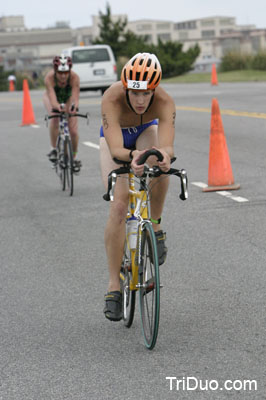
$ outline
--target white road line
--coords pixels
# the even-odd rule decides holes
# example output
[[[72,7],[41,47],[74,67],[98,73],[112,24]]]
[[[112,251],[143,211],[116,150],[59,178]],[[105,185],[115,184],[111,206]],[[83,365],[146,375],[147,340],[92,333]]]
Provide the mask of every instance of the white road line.
[[[192,182],[192,184],[201,188],[204,188],[208,186],[207,184],[200,182]]]
[[[235,201],[241,203],[250,201],[248,199],[238,196],[236,196],[232,195],[232,193],[228,191],[218,191],[214,192],[216,193],[223,196],[231,199]],[[202,188],[206,188],[208,185],[202,182],[192,182],[193,185]]]
[[[94,149],[98,149],[101,147],[99,145],[89,141],[85,141],[87,142],[83,142],[83,144],[89,147],[96,148]]]
[[[246,202],[249,200],[244,198],[243,197],[231,195],[233,194],[231,192],[223,191],[217,191],[216,193],[226,197],[230,198],[235,201],[240,202]]]

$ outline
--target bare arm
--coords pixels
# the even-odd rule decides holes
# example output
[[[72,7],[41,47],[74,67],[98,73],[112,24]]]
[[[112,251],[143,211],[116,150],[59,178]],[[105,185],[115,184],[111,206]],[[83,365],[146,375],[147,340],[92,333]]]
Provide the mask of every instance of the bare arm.
[[[170,169],[171,159],[174,155],[174,149],[173,149],[175,130],[175,118],[176,114],[175,109],[175,105],[173,100],[167,93],[163,93],[161,97],[158,101],[156,105],[156,113],[158,117],[159,121],[158,130],[158,147],[152,147],[155,149],[159,150],[163,156],[163,160],[160,162],[158,164],[162,171],[166,172]],[[142,165],[138,165],[138,161],[141,154],[136,150],[133,154],[134,156],[131,164],[135,174],[138,175],[142,175],[144,166]]]
[[[49,97],[50,102],[52,109],[56,109],[60,110],[60,105],[57,100],[56,95],[54,88],[54,80],[53,75],[54,75],[53,71],[50,71],[46,76],[44,81],[48,97]]]
[[[70,107],[69,112],[76,112],[79,106],[80,85],[80,79],[78,75],[72,71],[71,74],[73,74],[71,77],[72,94],[69,104],[70,102]],[[75,105],[75,109],[71,111],[71,107],[73,103]]]
[[[161,108],[160,113],[159,119],[158,134],[159,149],[166,152],[170,156],[168,157],[173,157],[174,153],[173,144],[174,146],[175,128],[175,122],[176,112],[175,105],[173,99],[168,96],[168,98],[165,102]]]
[[[109,147],[112,158],[115,158],[126,161],[130,161],[129,155],[130,151],[124,148],[123,138],[121,129],[119,121],[119,116],[120,110],[119,105],[115,103],[111,100],[109,95],[104,97],[102,103],[102,120],[104,135],[105,138]]]
[[[171,159],[174,155],[174,151],[173,144],[174,146],[175,126],[175,121],[176,113],[174,101],[171,97],[167,95],[163,102],[163,103],[160,107],[159,117],[158,134],[158,147],[157,149],[161,152],[163,156],[163,160],[160,162],[158,162],[159,167],[165,172],[170,169]]]

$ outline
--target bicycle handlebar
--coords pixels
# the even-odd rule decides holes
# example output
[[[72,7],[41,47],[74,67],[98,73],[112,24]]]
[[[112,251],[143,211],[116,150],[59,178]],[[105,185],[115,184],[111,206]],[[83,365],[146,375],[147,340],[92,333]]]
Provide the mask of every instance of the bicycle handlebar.
[[[140,158],[138,162],[138,165],[144,164],[149,156],[153,155],[157,156],[157,160],[160,161],[162,161],[163,157],[161,153],[158,150],[154,149],[149,149],[151,150],[147,150]],[[131,162],[132,161],[128,161],[120,160],[114,157],[113,159],[117,164],[121,164],[125,166],[130,166]],[[175,156],[172,160],[171,158],[171,163],[176,160]]]
[[[181,189],[181,193],[179,196],[180,199],[184,201],[188,198],[188,180],[186,171],[183,169],[179,170],[177,169],[171,168],[166,172],[162,171],[158,166],[156,166],[149,168],[145,166],[143,178],[148,175],[152,177],[158,177],[162,175],[174,175],[180,178]],[[132,171],[128,162],[124,166],[114,170],[109,173],[108,178],[108,185],[107,192],[103,196],[103,198],[106,202],[112,200],[113,195],[110,196],[110,192],[113,191],[114,186],[118,175],[127,174]],[[158,155],[153,153],[148,155]]]
[[[140,158],[137,163],[139,165],[140,165],[144,164],[149,157],[153,155],[156,156],[158,161],[162,161],[163,160],[163,156],[160,151],[159,151],[155,149],[149,149],[151,150],[147,150]]]
[[[176,169],[170,168],[170,170],[166,172],[162,172],[159,176],[163,174],[170,175],[175,175],[179,177],[180,179],[181,189],[181,193],[179,196],[180,199],[184,201],[185,200],[188,198],[188,180],[186,171],[183,169],[180,170]]]
[[[114,170],[109,173],[108,178],[108,185],[107,192],[103,195],[103,199],[106,201],[108,201],[112,200],[111,196],[110,195],[111,190],[113,189],[116,182],[117,175],[119,175],[126,174],[130,172],[130,167],[131,166],[127,165]]]
[[[64,111],[60,111],[56,109],[52,109],[52,112],[58,114],[56,115],[48,115],[46,119],[58,118],[63,115],[69,117],[80,117],[87,118],[89,117],[89,113],[84,114],[76,113],[74,114],[68,113]]]
[[[74,114],[66,113],[65,111],[61,111],[53,109],[52,108],[52,112],[56,113],[56,115],[46,115],[44,119],[46,122],[47,127],[48,125],[48,120],[51,119],[56,118],[60,118],[61,116],[65,116],[66,118],[77,117],[86,118],[87,120],[87,126],[89,123],[89,113],[83,114],[78,113]]]

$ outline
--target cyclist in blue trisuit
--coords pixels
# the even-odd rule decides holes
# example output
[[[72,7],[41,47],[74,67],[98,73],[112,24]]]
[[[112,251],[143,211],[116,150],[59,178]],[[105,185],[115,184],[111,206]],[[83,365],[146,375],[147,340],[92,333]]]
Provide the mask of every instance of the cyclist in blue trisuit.
[[[152,165],[157,163],[162,170],[166,172],[170,169],[170,161],[174,154],[173,146],[175,133],[175,105],[173,100],[162,87],[158,87],[162,74],[160,63],[154,54],[144,53],[138,53],[127,62],[122,71],[120,81],[113,84],[105,93],[102,99],[102,125],[100,133],[100,154],[102,177],[107,188],[107,177],[110,171],[117,168],[113,158],[121,160],[130,161],[134,173],[139,176],[143,173],[144,166],[137,164],[139,158],[147,149],[156,148],[162,153],[164,159],[160,162],[156,162],[154,157],[149,159]],[[118,179],[115,190],[114,200],[110,205],[110,212],[105,231],[105,245],[109,270],[109,281],[108,292],[105,297],[105,305],[104,312],[106,317],[111,320],[117,321],[122,319],[122,313],[120,285],[120,270],[123,254],[123,249],[125,237],[125,222],[128,206],[128,182],[124,179]],[[166,236],[160,225],[163,207],[168,188],[169,179],[160,179],[153,187],[151,197],[151,210],[153,226],[157,241],[159,264],[163,263],[166,259],[167,249],[165,245]]]

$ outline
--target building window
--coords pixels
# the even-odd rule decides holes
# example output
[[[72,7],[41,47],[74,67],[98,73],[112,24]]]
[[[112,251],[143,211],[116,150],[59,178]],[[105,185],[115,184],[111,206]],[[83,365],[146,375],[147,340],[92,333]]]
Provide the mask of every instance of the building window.
[[[179,35],[179,39],[182,40],[188,39],[188,32],[186,31],[182,31],[177,35]]]
[[[232,33],[235,31],[232,29],[221,29],[220,32],[221,35],[226,34]]]
[[[152,29],[152,25],[150,24],[139,24],[136,26],[136,30],[139,31],[151,31]]]
[[[170,30],[170,24],[168,23],[161,23],[156,25],[156,29],[161,30]]]
[[[236,38],[231,38],[233,39],[228,38],[230,39],[223,40],[222,45],[223,54],[224,54],[228,51],[234,50],[235,51],[240,51],[240,39]]]
[[[188,21],[186,22],[178,23],[174,24],[174,29],[177,30],[186,30],[195,29],[197,28],[196,21]]]
[[[215,31],[213,30],[205,30],[201,32],[201,34],[202,38],[206,38],[215,37]]]
[[[207,19],[209,20],[202,20],[201,22],[201,26],[204,27],[214,26],[215,24],[215,20],[211,19]]]
[[[219,22],[220,25],[234,25],[234,19],[230,18],[223,18],[225,19],[220,19]]]
[[[187,23],[187,29],[196,29],[196,21],[190,21],[188,22]]]

